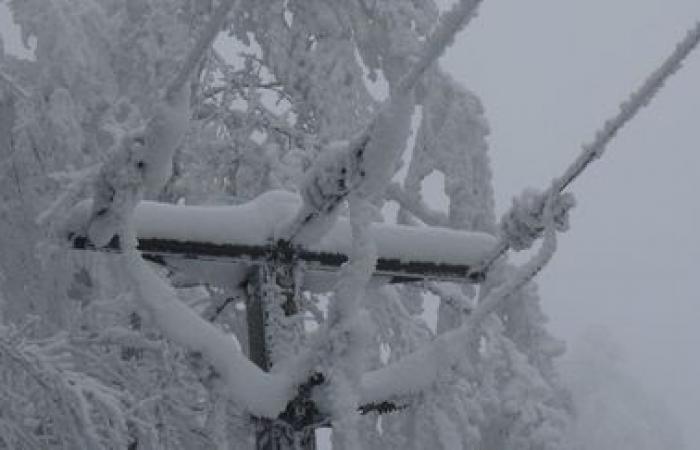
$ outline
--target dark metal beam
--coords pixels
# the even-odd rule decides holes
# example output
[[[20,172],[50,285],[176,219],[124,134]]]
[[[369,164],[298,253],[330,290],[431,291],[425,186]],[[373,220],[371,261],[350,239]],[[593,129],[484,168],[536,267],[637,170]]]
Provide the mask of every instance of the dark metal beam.
[[[138,248],[148,259],[161,261],[165,258],[177,258],[220,261],[225,260],[241,262],[262,263],[274,254],[294,254],[297,260],[304,261],[306,270],[335,272],[348,260],[348,256],[340,253],[312,251],[302,248],[293,248],[282,242],[263,246],[232,244],[218,244],[155,238],[138,238]],[[473,272],[471,266],[465,265],[425,262],[407,262],[392,258],[378,258],[375,275],[391,278],[395,282],[410,282],[428,279],[437,279],[444,281],[479,283],[483,280],[483,273]],[[71,236],[73,249],[113,252],[120,252],[119,238],[115,236],[108,245],[102,248],[97,248],[84,236]]]

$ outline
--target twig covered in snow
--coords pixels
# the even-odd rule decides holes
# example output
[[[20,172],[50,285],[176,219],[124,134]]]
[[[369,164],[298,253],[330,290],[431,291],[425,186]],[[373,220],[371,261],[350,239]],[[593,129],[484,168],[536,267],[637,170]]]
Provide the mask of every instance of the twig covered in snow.
[[[403,208],[427,225],[446,227],[449,222],[448,218],[444,213],[430,209],[420,198],[416,198],[406,193],[398,183],[390,183],[386,191],[387,198],[396,202]]]
[[[61,214],[65,214],[67,210],[77,203],[78,199],[83,196],[87,187],[93,185],[100,168],[99,165],[95,165],[68,174],[64,173],[54,174],[53,178],[64,178],[70,180],[70,183],[53,203],[37,217],[36,221],[38,225],[45,225],[53,218]]]
[[[145,140],[140,134],[130,134],[123,137],[119,145],[108,161],[103,164],[95,180],[94,187],[92,210],[88,224],[88,237],[96,246],[101,247],[105,246],[115,234],[122,232],[125,225],[130,219],[134,209],[143,196],[144,188],[144,164],[141,162],[146,151]]]
[[[8,87],[14,94],[23,99],[28,99],[30,96],[29,92],[28,92],[22,87],[10,76],[4,72],[0,70],[0,82],[4,85]]]
[[[471,314],[471,313],[475,306],[469,298],[460,291],[459,285],[439,283],[432,281],[426,281],[421,285],[424,289],[438,297],[446,304],[456,311],[465,314]]]
[[[592,142],[583,145],[583,149],[577,158],[565,171],[561,176],[553,180],[548,192],[561,193],[594,161],[602,156],[608,145],[622,128],[636,116],[640,110],[651,102],[664,85],[667,80],[681,68],[684,61],[697,46],[700,42],[700,20],[687,32],[685,36],[676,46],[674,50],[637,90],[633,91],[627,100],[621,104],[619,112],[613,117],[605,122],[601,128],[597,131]],[[512,244],[506,236],[481,266],[481,270],[487,272],[496,260],[506,253]],[[539,199],[538,204],[532,204],[533,211],[541,211],[543,207],[543,200]],[[520,206],[514,204],[515,210]]]
[[[2,388],[14,389],[14,399],[3,403],[3,416],[9,417],[11,424],[15,406],[20,409],[30,405],[43,413],[50,412],[50,433],[63,447],[78,448],[105,448],[104,442],[125,443],[127,432],[126,417],[121,409],[121,403],[126,397],[124,393],[87,374],[74,369],[74,362],[69,354],[72,350],[59,335],[43,341],[27,342],[17,332],[8,336],[0,336],[0,375],[4,382]],[[31,425],[26,421],[14,431],[15,437],[20,437]],[[36,423],[29,434],[41,440],[45,438]],[[22,376],[11,376],[13,372]],[[3,439],[13,435],[2,435]]]
[[[414,108],[413,94],[401,96],[392,96],[381,108],[376,118],[366,131],[346,148],[321,159],[311,170],[302,188],[303,203],[287,234],[287,239],[297,244],[307,245],[321,238],[334,222],[339,206],[351,192],[362,198],[368,198],[383,189],[389,181],[397,158],[403,151],[410,132],[411,119]]]
[[[212,44],[214,40],[220,31],[230,11],[236,2],[236,0],[222,0],[218,8],[212,12],[211,20],[192,49],[188,54],[180,70],[168,87],[166,93],[166,97],[176,94],[188,80],[195,69],[197,64],[201,61],[206,51]]]
[[[168,97],[157,106],[154,114],[144,129],[124,135],[111,157],[101,168],[95,180],[93,210],[88,228],[88,235],[93,243],[99,247],[106,245],[128,219],[138,202],[147,194],[156,195],[164,186],[171,174],[173,156],[188,127],[190,116],[190,91],[189,84],[184,84],[178,92]]]

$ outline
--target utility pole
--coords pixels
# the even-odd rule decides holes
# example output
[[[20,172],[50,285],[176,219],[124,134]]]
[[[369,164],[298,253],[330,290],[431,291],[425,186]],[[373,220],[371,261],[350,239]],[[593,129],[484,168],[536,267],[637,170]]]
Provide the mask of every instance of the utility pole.
[[[139,230],[137,225],[138,247],[144,258],[163,264],[174,258],[198,260],[205,264],[208,260],[242,262],[250,265],[246,310],[248,330],[249,358],[264,371],[268,371],[283,358],[302,350],[305,333],[299,299],[304,286],[303,271],[335,274],[348,259],[343,245],[310,249],[292,246],[284,241],[252,239],[250,232],[235,233],[244,225],[235,223],[238,216],[250,223],[250,212],[242,206],[227,206],[230,233],[225,243],[202,240],[193,241],[189,234],[176,235],[178,228],[171,225],[185,222],[189,207],[144,202],[136,211],[136,224],[141,213],[151,218],[159,215],[162,228],[147,219],[148,229]],[[496,246],[496,238],[484,234],[436,228],[421,229],[399,225],[375,224],[376,238],[380,253],[374,275],[395,283],[428,280],[479,283],[484,275],[473,271],[473,267]],[[277,418],[252,417],[257,450],[316,450],[315,429],[329,426],[330,420],[321,413],[311,398],[312,390],[325,382],[324,375],[319,373],[300,386],[297,395]],[[74,249],[120,252],[120,243],[116,236],[107,246],[97,249],[85,236],[74,235],[70,237]],[[381,402],[359,406],[358,414],[382,413],[403,408],[390,402]],[[444,242],[449,242],[453,254],[463,254],[461,261],[445,255]],[[338,239],[340,228],[349,232],[349,228],[338,225],[331,233]],[[404,242],[413,258],[405,258],[406,248],[394,244]],[[208,223],[207,217],[200,217],[203,223]],[[403,238],[396,242],[396,235]]]

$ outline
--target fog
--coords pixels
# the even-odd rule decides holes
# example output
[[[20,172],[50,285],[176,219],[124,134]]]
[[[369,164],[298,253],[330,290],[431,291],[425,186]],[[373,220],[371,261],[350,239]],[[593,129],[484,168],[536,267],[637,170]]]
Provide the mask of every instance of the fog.
[[[700,207],[696,196],[700,190],[700,151],[697,132],[700,121],[700,55],[695,54],[648,108],[614,141],[605,155],[571,188],[579,203],[572,215],[571,230],[561,237],[559,251],[538,280],[554,333],[571,343],[591,327],[607,329],[612,340],[618,343],[622,369],[635,378],[641,389],[662,400],[683,425],[688,449],[700,448],[697,407],[700,402],[700,358],[696,345],[700,342],[700,306],[694,276],[700,251]],[[442,61],[454,76],[481,97],[493,132],[489,138],[498,210],[502,212],[510,203],[511,197],[527,186],[543,187],[566,166],[623,99],[649,74],[700,16],[700,3],[695,0],[598,0],[582,1],[542,0],[531,2],[493,0],[485,2],[480,14]]]
[[[696,196],[700,190],[700,147],[697,130],[700,125],[700,54],[695,54],[655,101],[613,142],[607,154],[571,187],[579,203],[572,216],[571,230],[560,238],[560,250],[538,280],[554,333],[572,343],[590,329],[605,329],[618,346],[623,370],[632,375],[641,389],[662,400],[683,426],[688,449],[700,448],[696,408],[700,401],[700,357],[696,347],[700,340],[700,311],[694,278],[700,247],[700,208]],[[633,87],[637,86],[700,16],[700,3],[696,0],[540,0],[536,1],[488,0],[477,18],[441,61],[454,77],[481,97],[492,129],[490,144],[498,211],[503,212],[511,198],[527,186],[543,187],[567,165],[606,117],[611,116]],[[4,8],[0,12],[0,26],[8,48],[17,48],[7,32],[7,17]],[[433,201],[440,203],[437,192]]]

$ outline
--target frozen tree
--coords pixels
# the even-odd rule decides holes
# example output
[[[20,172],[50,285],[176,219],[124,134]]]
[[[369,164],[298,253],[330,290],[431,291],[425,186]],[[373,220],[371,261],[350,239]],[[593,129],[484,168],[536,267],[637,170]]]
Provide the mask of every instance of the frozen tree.
[[[12,0],[4,2],[34,55],[30,60],[0,53],[0,448],[161,449],[253,448],[255,424],[277,418],[304,389],[333,431],[334,449],[478,449],[509,448],[547,450],[576,448],[575,407],[555,368],[564,346],[548,333],[533,278],[556,249],[555,231],[565,231],[572,198],[559,194],[570,180],[521,196],[498,226],[495,216],[484,111],[477,96],[449,77],[435,60],[474,16],[480,0],[461,0],[441,16],[433,0],[219,0]],[[291,248],[316,244],[342,219],[348,222],[352,237],[350,260],[331,283],[303,284],[293,311],[271,301],[264,310],[279,332],[268,336],[271,357],[266,371],[253,364],[246,319],[256,277],[303,277],[303,273],[256,272],[247,264],[170,261],[146,262],[134,247],[134,210],[143,199],[186,205],[245,205],[251,217],[280,217],[276,212],[292,211],[281,223],[273,223],[266,238],[284,240]],[[383,219],[414,227],[444,227],[499,236],[502,248],[528,248],[544,236],[542,245],[530,262],[517,269],[497,257],[488,263],[489,277],[481,286],[433,281],[394,286],[372,275],[378,257],[371,227]],[[443,175],[448,211],[435,210],[422,195],[423,180],[435,171]],[[99,248],[120,237],[123,255],[69,251],[67,239],[84,234]],[[591,161],[621,125],[613,122],[587,151]],[[624,112],[627,121],[648,99],[641,95]],[[380,210],[388,201],[399,205],[397,217],[384,217]],[[437,323],[427,321],[428,302],[437,302]],[[404,154],[406,177],[396,178]]]

